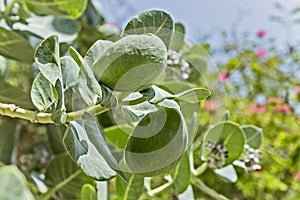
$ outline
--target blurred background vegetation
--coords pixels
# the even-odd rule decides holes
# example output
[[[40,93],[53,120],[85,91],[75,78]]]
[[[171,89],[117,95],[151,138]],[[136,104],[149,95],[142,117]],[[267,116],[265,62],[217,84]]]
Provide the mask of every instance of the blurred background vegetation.
[[[220,83],[225,85],[226,91],[226,109],[231,113],[231,120],[243,124],[254,124],[263,128],[264,136],[262,148],[263,157],[261,161],[262,169],[251,173],[246,173],[242,170],[238,171],[239,180],[235,183],[229,183],[222,180],[209,170],[199,177],[207,185],[231,199],[271,199],[300,199],[300,61],[300,48],[298,44],[287,41],[283,48],[279,48],[276,40],[269,35],[269,30],[262,29],[252,33],[240,33],[227,31],[219,33],[221,39],[217,48],[212,47],[206,49],[219,68],[221,74],[211,74],[211,79],[218,79]],[[45,188],[36,186],[40,179],[44,179],[47,167],[54,156],[65,152],[62,143],[52,142],[61,139],[64,131],[64,127],[37,125],[26,121],[0,116],[0,161],[4,164],[14,163],[21,169],[30,181],[30,188],[35,193],[43,192]],[[65,54],[68,46],[75,46],[82,55],[98,39],[113,39],[115,35],[120,34],[120,27],[105,19],[96,1],[96,4],[89,3],[86,10],[82,16],[76,20],[57,17],[43,18],[37,16],[25,22],[29,16],[26,10],[16,8],[9,11],[6,17],[2,11],[0,24],[6,28],[17,29],[21,35],[29,40],[33,45],[38,43],[44,37],[57,31],[63,39],[61,46],[61,55]],[[5,96],[6,83],[16,87],[16,99],[19,91],[29,94],[30,88],[37,69],[26,63],[0,57],[0,98]],[[296,17],[292,19],[293,22],[287,20],[284,14],[279,14],[271,18],[285,29],[285,25],[296,26],[299,21]],[[203,111],[213,116],[219,102],[215,100],[202,103]],[[177,199],[171,188],[157,195],[156,199]],[[197,188],[193,188],[195,196],[199,199],[211,199]],[[51,27],[40,30],[41,20],[46,23],[47,19],[51,21]],[[109,186],[111,199],[116,199],[114,188]],[[132,8],[121,3],[113,6],[118,10],[117,6],[131,10]],[[158,176],[154,181],[154,185],[159,185],[164,181]],[[206,46],[211,46],[205,38],[198,41]],[[207,119],[200,119],[200,126],[205,128]],[[295,8],[287,12],[297,14],[300,8]],[[110,120],[103,122],[104,126],[110,126]],[[55,181],[47,180],[49,184],[55,185]],[[100,116],[100,120],[104,120],[107,116]],[[56,198],[64,199],[64,195]],[[171,14],[176,17],[176,12]],[[68,24],[69,28],[63,25]],[[84,176],[80,179],[88,178]]]

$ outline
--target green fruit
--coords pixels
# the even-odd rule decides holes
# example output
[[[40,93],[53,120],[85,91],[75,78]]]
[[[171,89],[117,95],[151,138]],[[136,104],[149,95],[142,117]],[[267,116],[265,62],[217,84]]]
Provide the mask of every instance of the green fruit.
[[[158,37],[152,34],[145,34],[143,35],[129,35],[122,38],[110,46],[103,56],[98,60],[93,69],[93,70],[100,81],[111,89],[119,91],[126,91],[131,92],[136,91],[140,91],[149,87],[158,81],[166,68],[167,54],[167,49],[162,40]]]

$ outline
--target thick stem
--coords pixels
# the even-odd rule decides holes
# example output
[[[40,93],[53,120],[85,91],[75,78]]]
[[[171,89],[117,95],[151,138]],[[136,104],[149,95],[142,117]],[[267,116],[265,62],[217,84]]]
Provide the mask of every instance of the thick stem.
[[[51,119],[51,113],[47,113],[29,110],[18,107],[13,104],[6,104],[0,103],[0,115],[8,116],[14,118],[18,118],[28,120],[32,122],[33,123],[40,123],[45,124],[50,123],[54,123]],[[67,118],[66,122],[77,120],[81,119],[83,114],[86,112],[94,116],[102,113],[110,109],[106,108],[105,108],[100,105],[96,105],[82,110],[67,113]]]
[[[197,168],[194,173],[195,176],[198,176],[204,173],[206,170],[208,166],[206,162],[205,162]]]

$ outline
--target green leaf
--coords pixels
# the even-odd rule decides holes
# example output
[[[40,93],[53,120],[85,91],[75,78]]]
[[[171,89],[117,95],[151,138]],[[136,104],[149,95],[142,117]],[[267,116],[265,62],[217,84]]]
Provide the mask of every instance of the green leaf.
[[[177,100],[182,100],[189,103],[193,104],[198,103],[202,101],[211,95],[210,91],[206,89],[202,88],[193,88],[188,90],[187,90],[178,94],[176,94],[174,99]]]
[[[35,78],[32,85],[31,92],[31,98],[34,105],[40,110],[45,110],[45,111],[49,109],[53,106],[56,101],[52,88],[51,83],[44,77],[42,73],[39,73]]]
[[[93,44],[87,52],[85,56],[84,55],[84,59],[88,65],[92,68],[99,59],[103,56],[106,51],[113,43],[113,42],[105,40],[98,40]]]
[[[120,107],[120,109],[122,116],[127,123],[133,127],[137,125],[145,115],[151,112],[153,112],[157,110],[156,106],[152,104],[147,101],[135,105],[129,106],[124,106]]]
[[[46,128],[47,128],[47,133],[48,139],[51,149],[54,154],[58,154],[66,152],[62,141],[63,140],[63,136],[66,129],[64,125],[62,125],[48,124]]]
[[[29,95],[22,91],[20,88],[16,87],[15,87],[4,81],[0,80],[0,101],[1,103],[14,104],[17,106],[19,106],[26,109],[33,109],[35,108],[30,99]]]
[[[245,133],[246,137],[246,144],[247,144],[251,147],[257,149],[259,148],[262,142],[263,138],[263,130],[259,127],[252,125],[243,125],[242,128]]]
[[[167,13],[161,10],[148,10],[136,16],[130,21],[129,21],[124,30],[124,35],[152,33],[158,36],[163,41],[167,48],[168,48],[173,34],[174,27],[174,23],[172,17]]]
[[[71,55],[80,68],[84,78],[89,89],[96,94],[98,99],[102,99],[102,91],[100,86],[94,75],[93,71],[91,69],[88,65],[87,63],[77,51],[72,47],[70,47],[69,50],[70,55]],[[81,83],[84,84],[84,82]]]
[[[55,88],[57,92],[57,103],[52,115],[51,116],[51,120],[56,123],[59,124],[65,124],[67,117],[65,103],[65,99],[63,91],[64,90],[62,84],[60,80],[57,80],[55,86]]]
[[[180,23],[176,23],[175,26],[175,30],[171,41],[170,48],[171,49],[175,51],[177,51],[181,50],[182,46],[184,45],[185,29],[184,25]]]
[[[23,0],[23,3],[26,8],[32,12],[39,15],[51,15],[67,17],[72,18],[77,18],[81,16],[85,9],[86,8],[87,0],[75,0],[77,1],[71,0],[42,0],[44,1],[36,0]]]
[[[7,30],[1,27],[0,28],[0,55],[4,56],[4,57],[16,60],[22,62],[31,63],[33,62],[33,58],[34,50],[27,40],[17,33],[13,31]]]
[[[46,184],[51,188],[45,194],[41,195],[42,199],[48,199],[55,194],[56,194],[58,198],[66,200],[71,199],[80,199],[80,191],[83,185],[87,183],[93,183],[93,180],[88,177],[84,174],[81,171],[74,163],[67,154],[61,154],[54,157],[46,168],[45,179]]]
[[[117,125],[119,126],[114,126],[107,128],[104,129],[105,137],[106,135],[107,140],[115,146],[121,149],[125,149],[129,135],[129,133],[131,133],[133,129],[132,127],[125,125]]]
[[[7,121],[3,120],[1,120],[0,125],[0,162],[7,164],[16,163],[16,157],[17,149],[16,144],[18,140],[20,134],[21,126],[20,124],[14,125],[16,124],[12,124]]]
[[[90,184],[86,184],[82,187],[81,192],[81,200],[97,200],[96,191],[94,187]]]
[[[112,44],[101,58],[94,64],[93,71],[101,83],[113,90],[127,92],[140,91],[145,89],[156,83],[162,76],[166,68],[167,58],[167,49],[162,40],[155,35],[151,34],[144,34],[140,35],[128,35],[124,37]]]
[[[197,132],[198,126],[198,116],[200,111],[200,107],[198,103],[194,104],[188,103],[179,99],[178,100],[180,101],[177,101],[180,106],[180,109],[183,115],[187,125],[188,129],[189,136],[188,141],[189,141],[189,145],[192,144],[192,143]],[[169,92],[171,94],[177,94],[185,92],[185,91],[193,89],[193,88],[197,86],[190,84],[192,83],[180,82],[173,81],[169,81],[167,82],[163,82],[159,85],[158,86],[162,89]]]
[[[185,153],[180,162],[177,166],[174,171],[173,177],[174,181],[175,191],[176,194],[180,194],[184,192],[188,187],[190,183],[191,180],[190,179],[191,174],[190,169],[190,165],[189,158],[187,153]]]
[[[113,108],[117,106],[118,104],[118,100],[117,98],[111,90],[103,84],[100,84],[102,92],[102,99],[100,101],[101,106],[108,108]]]
[[[178,106],[177,104],[169,100],[165,100],[162,104],[158,111],[147,114],[139,123],[135,128],[128,140],[124,154],[124,163],[130,172],[147,176],[165,173],[175,166],[185,151],[187,146],[187,128],[184,120],[179,110],[175,108],[174,104]]]
[[[184,91],[180,93],[174,95],[169,93],[161,88],[158,87],[154,85],[150,88],[142,92],[143,94],[149,101],[150,102],[155,104],[161,102],[166,99],[175,100],[181,100],[187,102],[191,104],[199,103],[200,102],[209,96],[210,96],[211,93],[206,89],[202,88],[192,88]]]
[[[70,126],[67,130],[64,137],[64,143],[68,152],[72,158],[87,175],[95,179],[100,180],[105,180],[114,177],[117,173],[112,169],[118,170],[118,165],[115,159],[109,149],[102,135],[96,122],[92,117],[85,113],[82,120],[77,122],[74,121],[70,122]]]
[[[219,176],[226,181],[233,183],[237,181],[238,177],[235,169],[233,166],[234,165],[228,165],[224,167],[223,168],[214,170],[215,173]]]
[[[224,144],[228,151],[228,157],[226,160],[226,164],[230,164],[235,160],[239,159],[239,158],[243,151],[246,140],[245,134],[241,127],[237,124],[229,121],[226,121],[226,122],[218,124],[209,129],[205,134],[204,139],[204,144],[208,141],[214,142],[216,145],[220,143]],[[202,153],[202,159],[205,160],[210,150],[206,149],[204,145],[203,144]]]
[[[56,82],[57,79],[61,80],[62,76],[60,65],[59,56],[59,49],[58,36],[56,35],[52,35],[41,42],[41,44],[36,48],[35,55],[35,60],[38,65],[40,71],[44,76],[44,77],[48,79],[53,86],[55,86]]]
[[[57,32],[68,35],[72,35],[77,34],[80,30],[80,23],[78,21],[66,18],[60,17],[54,17],[52,23],[53,27],[56,31]]]
[[[0,167],[0,178],[1,182],[0,193],[0,199],[7,200],[12,200],[10,199],[17,200],[33,200],[35,199],[33,195],[27,185],[28,185],[25,175],[15,166],[14,165],[10,165],[8,166],[4,166]]]
[[[59,48],[58,37],[57,35],[54,35],[50,36],[41,42],[36,49],[35,54],[35,59],[38,64],[46,64],[51,63],[56,65],[59,66]]]
[[[72,58],[66,56],[61,58],[60,57],[60,62],[62,74],[63,85],[64,91],[68,90],[70,88],[75,86],[78,82],[78,80],[80,69],[77,64]]]
[[[127,176],[128,182],[126,182],[119,176],[116,177],[116,192],[119,199],[126,200],[135,200],[139,199],[143,192],[144,184],[144,178],[140,176],[137,176],[133,174],[127,174]]]

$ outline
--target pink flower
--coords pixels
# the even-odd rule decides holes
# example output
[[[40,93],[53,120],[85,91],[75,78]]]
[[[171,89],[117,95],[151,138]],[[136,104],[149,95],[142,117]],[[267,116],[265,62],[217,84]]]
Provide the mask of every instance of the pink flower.
[[[274,107],[274,110],[282,113],[287,115],[291,114],[291,110],[288,104],[284,104],[282,105],[278,105]]]
[[[258,38],[259,37],[261,38],[264,37],[266,35],[266,31],[262,29],[258,30],[256,34]]]
[[[295,178],[299,181],[300,181],[300,171],[298,172],[297,173]]]
[[[230,73],[228,72],[223,73],[219,74],[218,78],[219,82],[223,83],[227,80],[229,79]]]
[[[275,103],[282,102],[285,100],[283,98],[279,97],[271,97],[269,98],[268,98],[267,102],[270,103]]]
[[[268,52],[264,49],[259,49],[255,52],[256,56],[261,57],[265,56],[267,53]]]
[[[247,109],[249,113],[253,114],[258,113],[265,113],[266,111],[266,105],[262,104],[255,104],[257,103],[249,105]]]
[[[222,106],[222,104],[218,102],[214,101],[206,101],[204,105],[204,110],[208,112],[213,112],[221,108]]]
[[[299,92],[300,94],[300,86],[296,86],[294,89],[294,92],[298,94]]]

